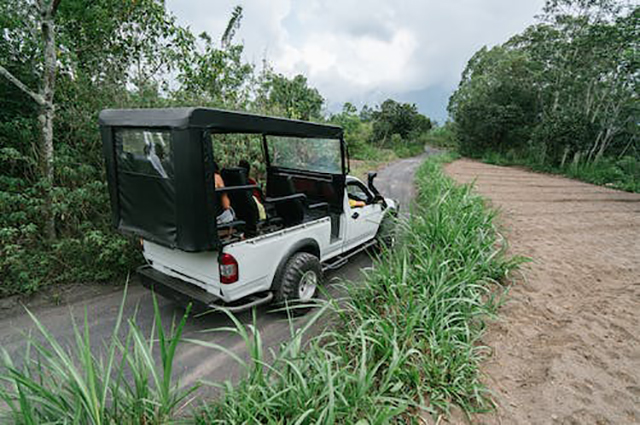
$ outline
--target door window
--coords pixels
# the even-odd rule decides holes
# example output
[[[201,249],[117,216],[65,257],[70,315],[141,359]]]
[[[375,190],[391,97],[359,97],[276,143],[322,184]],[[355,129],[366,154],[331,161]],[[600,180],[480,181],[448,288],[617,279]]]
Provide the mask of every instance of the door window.
[[[366,203],[370,202],[372,197],[369,192],[364,186],[364,185],[359,182],[349,182],[346,187],[348,196],[350,200],[359,201]]]

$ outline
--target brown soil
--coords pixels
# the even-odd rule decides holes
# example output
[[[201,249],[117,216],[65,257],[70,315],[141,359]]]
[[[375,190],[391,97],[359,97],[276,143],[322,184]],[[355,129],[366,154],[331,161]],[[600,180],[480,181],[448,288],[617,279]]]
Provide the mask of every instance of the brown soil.
[[[496,322],[490,324],[484,342],[493,349],[493,355],[484,365],[485,381],[494,394],[497,407],[494,413],[473,418],[474,423],[499,424],[625,424],[640,423],[640,195],[621,192],[560,177],[461,160],[449,165],[445,170],[459,182],[476,181],[476,189],[502,211],[501,220],[513,254],[529,256],[533,261],[524,267],[524,280],[513,286]]]

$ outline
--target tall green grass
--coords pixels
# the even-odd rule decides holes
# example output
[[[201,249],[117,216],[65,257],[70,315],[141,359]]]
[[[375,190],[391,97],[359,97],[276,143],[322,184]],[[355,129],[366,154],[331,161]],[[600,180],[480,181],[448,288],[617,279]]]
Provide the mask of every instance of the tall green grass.
[[[180,421],[228,424],[240,423],[287,424],[325,423],[382,424],[392,422],[417,423],[419,415],[444,415],[453,403],[470,412],[491,409],[490,396],[481,382],[478,366],[489,350],[481,342],[485,321],[493,315],[505,290],[500,283],[520,261],[505,257],[505,244],[494,227],[495,213],[467,186],[457,186],[442,173],[441,164],[447,157],[430,158],[417,173],[418,196],[412,216],[400,224],[403,228],[401,244],[375,260],[375,268],[367,273],[364,282],[343,284],[346,296],[339,300],[331,299],[299,323],[289,320],[291,338],[277,350],[266,353],[255,321],[247,326],[229,313],[233,326],[220,330],[236,332],[244,341],[249,355],[249,361],[217,344],[195,339],[181,341],[221,351],[235,359],[246,371],[239,383],[221,382],[221,398],[204,402]],[[186,318],[186,314],[171,333],[165,335],[156,304],[156,324],[151,335],[146,338],[131,320],[124,340],[115,329],[104,361],[91,354],[87,326],[76,330],[77,341],[68,354],[34,317],[45,343],[32,339],[24,368],[14,367],[7,355],[0,377],[5,383],[0,395],[9,408],[5,412],[15,423],[164,423],[176,418],[188,404],[195,387],[180,390],[172,378],[174,355]],[[152,354],[156,343],[161,351],[161,362],[157,365]],[[330,325],[318,334],[316,329],[328,314]]]
[[[504,292],[500,282],[518,265],[520,259],[506,259],[506,245],[494,227],[495,212],[486,208],[482,199],[473,193],[471,186],[457,186],[441,172],[441,164],[447,157],[427,160],[416,175],[419,192],[415,212],[404,226],[404,239],[396,249],[381,256],[362,284],[345,284],[348,295],[342,302],[327,304],[338,319],[334,327],[313,338],[303,347],[300,332],[276,354],[273,362],[267,365],[256,359],[261,366],[248,369],[248,378],[236,386],[228,385],[225,396],[207,407],[197,418],[202,423],[386,423],[393,419],[414,422],[420,414],[444,414],[453,403],[470,412],[491,409],[490,397],[480,380],[478,366],[489,350],[480,343],[486,320],[493,315]],[[245,332],[239,324],[236,332]]]
[[[196,390],[197,386],[182,391],[172,377],[172,371],[175,352],[188,316],[188,310],[176,326],[172,325],[170,332],[166,333],[161,322],[157,301],[153,297],[155,324],[150,335],[144,335],[135,323],[135,317],[128,321],[128,330],[124,337],[120,336],[123,320],[124,298],[118,314],[116,324],[103,356],[96,356],[92,351],[86,311],[83,330],[74,324],[75,343],[65,348],[32,313],[28,312],[35,324],[40,338],[29,336],[25,355],[20,366],[16,366],[6,351],[2,349],[0,399],[6,404],[0,415],[1,423],[30,424],[158,424],[167,422],[186,407],[192,400],[188,397]],[[160,363],[155,362],[154,349],[160,350]]]

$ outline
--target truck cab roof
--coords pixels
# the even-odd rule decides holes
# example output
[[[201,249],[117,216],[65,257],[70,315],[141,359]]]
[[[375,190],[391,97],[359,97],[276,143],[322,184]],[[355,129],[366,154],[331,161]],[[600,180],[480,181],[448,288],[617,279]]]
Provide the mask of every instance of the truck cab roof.
[[[100,126],[123,127],[167,127],[180,129],[193,128],[205,128],[224,133],[247,133],[296,137],[341,139],[344,131],[340,127],[324,124],[291,119],[211,108],[197,107],[181,107],[179,108],[120,109],[105,109],[99,115],[99,122]]]

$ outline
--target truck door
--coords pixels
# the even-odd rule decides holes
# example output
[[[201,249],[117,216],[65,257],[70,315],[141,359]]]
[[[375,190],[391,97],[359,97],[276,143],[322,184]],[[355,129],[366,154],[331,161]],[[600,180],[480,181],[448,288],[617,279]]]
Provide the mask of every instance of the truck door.
[[[344,208],[346,217],[346,236],[344,250],[346,251],[356,247],[375,237],[379,226],[382,215],[382,206],[378,203],[373,203],[373,196],[361,181],[353,180],[346,183],[345,200],[345,204]]]

